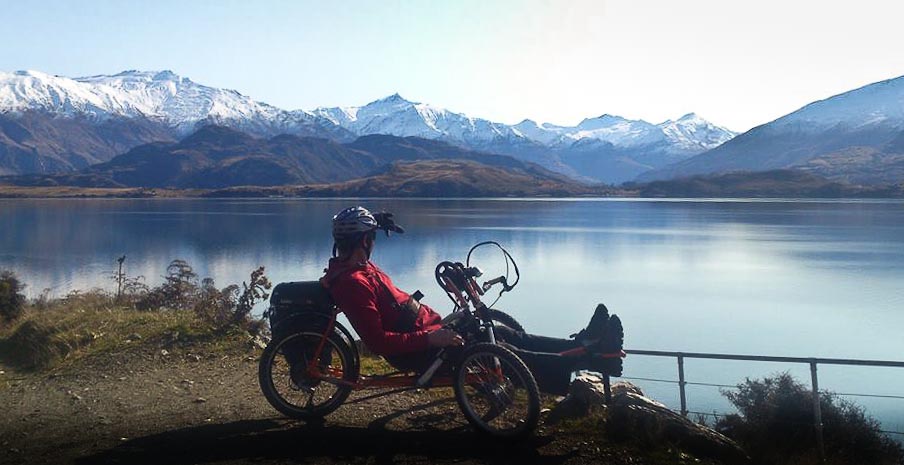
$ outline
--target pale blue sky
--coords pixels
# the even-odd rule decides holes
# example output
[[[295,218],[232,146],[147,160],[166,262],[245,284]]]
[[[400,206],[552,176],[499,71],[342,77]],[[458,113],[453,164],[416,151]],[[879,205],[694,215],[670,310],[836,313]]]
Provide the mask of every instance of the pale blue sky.
[[[42,1],[0,1],[0,70],[34,69],[67,76],[110,74],[126,69],[170,69],[197,82],[232,89],[286,109],[363,104],[397,91],[407,98],[506,123],[515,123],[524,118],[571,125],[586,117],[608,113],[657,122],[693,111],[716,123],[739,131],[772,120],[809,102],[880,80],[904,75],[904,35],[901,31],[904,1],[772,1],[743,2],[706,0],[670,1],[534,0],[430,1]]]

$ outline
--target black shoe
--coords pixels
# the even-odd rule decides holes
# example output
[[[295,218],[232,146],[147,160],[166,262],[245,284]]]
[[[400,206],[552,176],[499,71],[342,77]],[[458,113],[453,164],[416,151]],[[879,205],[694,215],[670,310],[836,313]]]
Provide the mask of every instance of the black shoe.
[[[623,361],[621,354],[624,344],[624,334],[623,327],[619,318],[617,315],[612,315],[609,319],[606,327],[606,331],[602,339],[589,350],[592,357],[591,364],[591,370],[612,376],[621,376],[623,371]],[[600,355],[608,355],[608,357],[600,357]]]
[[[609,318],[608,308],[603,304],[598,304],[592,317],[587,327],[579,332],[570,336],[585,346],[596,342],[604,337],[606,332]]]

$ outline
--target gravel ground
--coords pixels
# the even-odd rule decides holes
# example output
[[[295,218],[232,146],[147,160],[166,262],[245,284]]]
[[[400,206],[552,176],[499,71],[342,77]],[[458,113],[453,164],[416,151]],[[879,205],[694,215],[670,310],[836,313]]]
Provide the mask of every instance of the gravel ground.
[[[257,353],[200,356],[189,349],[166,354],[160,349],[141,349],[67,364],[51,373],[21,374],[0,366],[0,404],[4,409],[0,422],[0,464],[29,464],[33,463],[74,464],[116,463],[131,464],[262,463],[515,463],[520,464],[653,463],[638,451],[606,443],[599,434],[542,427],[532,439],[515,444],[487,440],[469,429],[449,390],[414,391],[360,402],[349,401],[318,426],[285,419],[266,402],[257,385]]]

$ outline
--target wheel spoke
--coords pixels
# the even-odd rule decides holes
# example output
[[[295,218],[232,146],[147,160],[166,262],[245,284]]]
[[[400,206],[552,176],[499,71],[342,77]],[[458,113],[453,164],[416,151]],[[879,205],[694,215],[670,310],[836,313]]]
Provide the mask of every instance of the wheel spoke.
[[[348,380],[349,364],[353,363],[352,354],[343,340],[329,336],[323,346],[321,355],[313,354],[323,339],[322,333],[306,332],[294,334],[276,342],[277,346],[271,352],[266,378],[262,378],[262,386],[271,386],[264,389],[269,401],[282,412],[292,416],[302,417],[317,416],[319,411],[327,413],[340,406],[350,391],[350,383],[355,380]],[[315,361],[319,366],[314,368],[321,373],[313,373],[307,368]]]
[[[476,347],[463,357],[456,380],[457,397],[464,413],[475,426],[484,431],[505,436],[513,436],[529,432],[536,423],[539,412],[539,396],[534,380],[521,360],[513,353],[498,346],[486,344],[487,347]]]

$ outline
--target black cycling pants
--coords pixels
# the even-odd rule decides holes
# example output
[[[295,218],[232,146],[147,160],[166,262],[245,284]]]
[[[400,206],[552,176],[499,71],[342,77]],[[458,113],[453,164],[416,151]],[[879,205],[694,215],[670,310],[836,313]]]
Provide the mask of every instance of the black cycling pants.
[[[521,358],[531,371],[541,391],[548,393],[562,395],[567,394],[573,372],[585,367],[581,365],[586,357],[563,356],[558,353],[580,347],[580,343],[571,339],[561,339],[535,335],[515,330],[498,324],[495,328],[497,341],[504,344]]]

